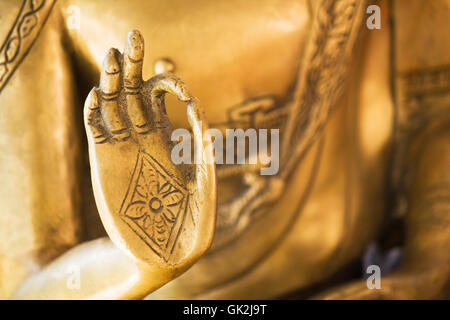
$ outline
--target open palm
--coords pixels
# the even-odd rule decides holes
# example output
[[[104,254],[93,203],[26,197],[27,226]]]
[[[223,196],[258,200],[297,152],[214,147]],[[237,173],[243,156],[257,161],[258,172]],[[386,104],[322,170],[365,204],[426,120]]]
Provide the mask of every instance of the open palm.
[[[212,141],[207,132],[207,125],[197,99],[192,97],[181,80],[171,73],[160,74],[144,82],[141,77],[144,54],[144,41],[139,31],[131,31],[128,35],[123,55],[116,49],[110,49],[105,58],[101,73],[99,88],[93,88],[86,100],[84,113],[85,123],[88,138],[92,180],[96,202],[103,223],[110,237],[115,244],[136,259],[151,265],[160,267],[189,265],[196,261],[207,249],[211,243],[214,231],[216,211],[216,176],[212,153],[204,153],[201,163],[194,165],[175,165],[171,159],[172,143],[170,139],[172,128],[164,107],[164,95],[169,92],[187,103],[187,115],[192,128],[195,142],[204,147]]]

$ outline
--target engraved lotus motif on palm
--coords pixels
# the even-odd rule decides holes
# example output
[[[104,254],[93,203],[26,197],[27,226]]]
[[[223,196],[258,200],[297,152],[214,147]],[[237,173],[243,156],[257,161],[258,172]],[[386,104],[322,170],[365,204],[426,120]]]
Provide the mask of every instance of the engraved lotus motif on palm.
[[[187,206],[188,192],[174,179],[149,155],[140,151],[137,163],[130,186],[121,209],[121,216],[134,231],[160,256],[168,260],[180,231]]]

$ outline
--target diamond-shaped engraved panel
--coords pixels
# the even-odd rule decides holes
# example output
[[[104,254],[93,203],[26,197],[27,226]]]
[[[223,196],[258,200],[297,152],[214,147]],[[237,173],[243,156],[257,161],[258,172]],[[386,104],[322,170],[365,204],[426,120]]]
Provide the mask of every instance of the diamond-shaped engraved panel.
[[[130,185],[127,192],[120,211],[120,216],[133,230],[154,252],[167,261],[174,247],[182,227],[187,206],[188,194],[187,190],[179,183],[151,156],[143,152],[140,152]]]

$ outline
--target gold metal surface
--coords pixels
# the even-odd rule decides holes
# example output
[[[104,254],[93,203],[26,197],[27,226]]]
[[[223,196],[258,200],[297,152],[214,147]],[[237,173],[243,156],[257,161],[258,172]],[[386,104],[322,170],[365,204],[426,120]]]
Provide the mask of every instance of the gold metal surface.
[[[450,46],[450,0],[226,0],[182,0],[162,1],[13,0],[0,2],[0,171],[2,180],[0,222],[0,299],[93,299],[182,298],[227,299],[277,298],[292,295],[303,298],[354,299],[420,299],[449,298],[450,250]],[[207,128],[280,129],[280,159],[278,175],[260,176],[261,164],[213,164],[214,153],[206,151],[198,164],[175,165],[170,157],[174,143],[170,138],[174,128],[188,128],[196,144],[205,147],[213,141]],[[365,280],[349,276],[336,282],[363,254],[368,245],[394,232],[404,252],[399,266],[381,279],[381,290],[369,290]],[[366,29],[367,7],[373,2],[381,8],[381,30]],[[401,224],[405,234],[391,226]]]

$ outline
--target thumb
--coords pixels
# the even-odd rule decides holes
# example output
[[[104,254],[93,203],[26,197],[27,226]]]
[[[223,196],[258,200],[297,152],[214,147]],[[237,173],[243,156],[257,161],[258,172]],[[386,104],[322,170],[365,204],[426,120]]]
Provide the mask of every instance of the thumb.
[[[195,148],[195,187],[199,190],[203,190],[207,191],[208,196],[215,195],[216,191],[216,178],[215,165],[214,150],[212,147],[212,139],[208,129],[208,125],[202,108],[197,98],[193,98],[188,102],[187,109],[187,117],[192,129]]]

